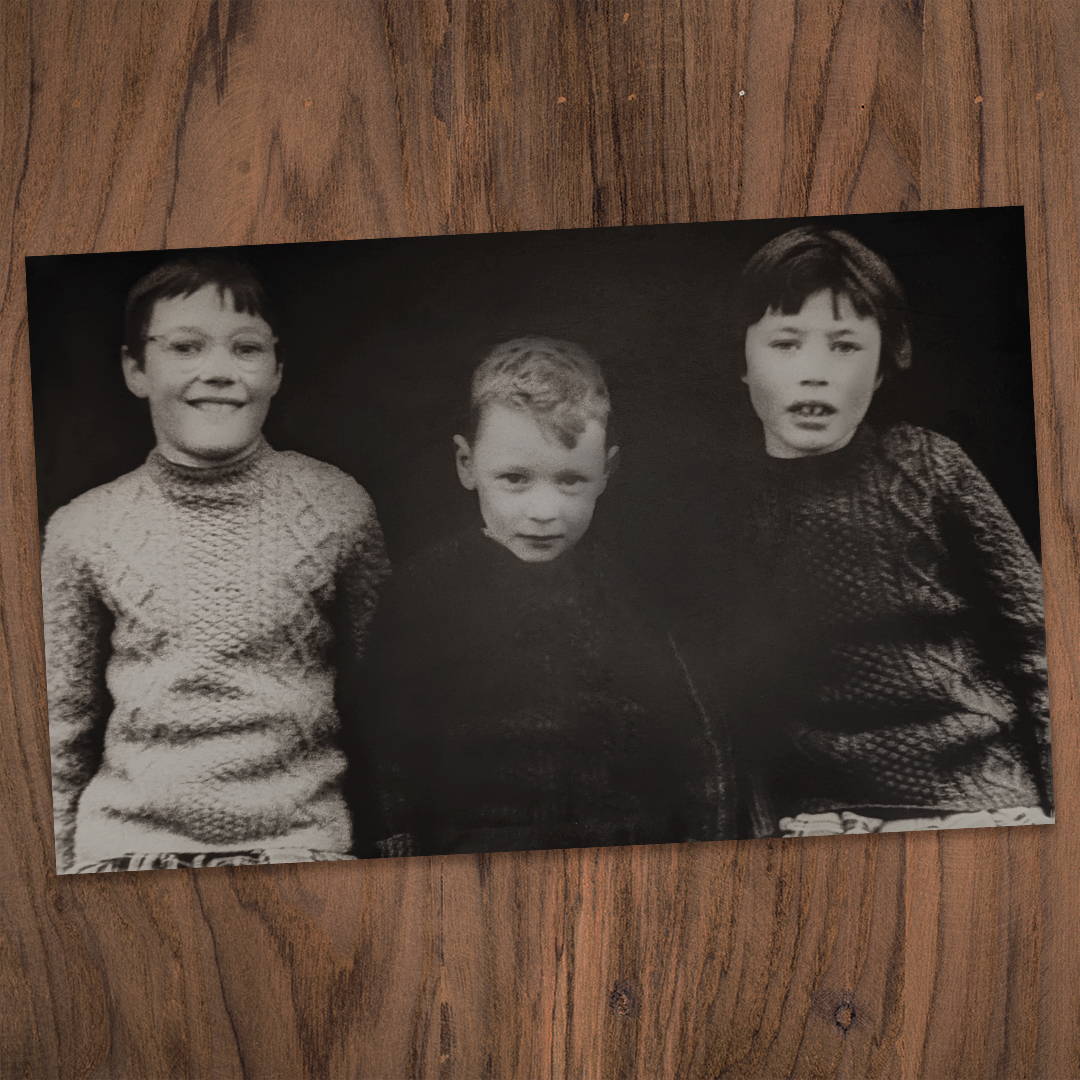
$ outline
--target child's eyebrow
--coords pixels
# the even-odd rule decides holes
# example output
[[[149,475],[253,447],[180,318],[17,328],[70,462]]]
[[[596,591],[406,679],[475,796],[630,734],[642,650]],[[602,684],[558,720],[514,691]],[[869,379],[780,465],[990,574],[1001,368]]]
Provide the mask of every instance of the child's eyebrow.
[[[827,332],[828,337],[833,338],[855,334],[857,332],[849,327]]]
[[[197,326],[186,326],[169,327],[165,332],[176,333],[174,332],[196,333],[204,336],[208,336],[207,332],[204,328]],[[258,331],[260,329],[257,324],[252,323],[243,325],[231,331],[229,335],[231,337],[241,333]]]

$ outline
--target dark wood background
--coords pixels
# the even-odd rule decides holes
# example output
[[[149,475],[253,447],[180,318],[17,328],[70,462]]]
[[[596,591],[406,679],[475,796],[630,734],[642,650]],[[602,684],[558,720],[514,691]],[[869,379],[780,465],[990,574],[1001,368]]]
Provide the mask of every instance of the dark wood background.
[[[655,0],[340,0],[2,0],[0,446],[0,1071],[4,1076],[486,1078],[1080,1077],[1080,838],[1077,765],[1078,516],[1080,271],[1075,184],[1080,180],[1080,13],[1074,0]],[[1060,824],[1054,828],[401,860],[377,863],[57,879],[53,873],[23,254],[29,254],[1013,204],[1026,208]]]

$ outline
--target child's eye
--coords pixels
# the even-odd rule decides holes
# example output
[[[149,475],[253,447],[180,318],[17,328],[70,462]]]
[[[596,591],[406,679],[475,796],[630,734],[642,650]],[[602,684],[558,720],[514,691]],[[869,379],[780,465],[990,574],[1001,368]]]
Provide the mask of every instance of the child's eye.
[[[523,486],[528,480],[527,474],[520,472],[509,472],[500,474],[499,479],[509,486],[514,487]]]
[[[204,343],[200,340],[196,339],[181,339],[171,341],[167,343],[167,347],[170,352],[182,357],[188,357],[197,355],[202,351]]]
[[[798,341],[794,339],[779,339],[770,343],[771,347],[776,351],[787,352],[795,350],[798,346]]]
[[[258,359],[267,354],[268,349],[262,342],[238,342],[233,344],[233,352],[238,357],[246,359]]]
[[[573,488],[586,482],[586,478],[580,475],[574,474],[566,474],[558,477],[558,482],[560,486]]]
[[[833,350],[845,355],[853,353],[862,350],[862,346],[856,342],[850,341],[838,341],[833,343]]]

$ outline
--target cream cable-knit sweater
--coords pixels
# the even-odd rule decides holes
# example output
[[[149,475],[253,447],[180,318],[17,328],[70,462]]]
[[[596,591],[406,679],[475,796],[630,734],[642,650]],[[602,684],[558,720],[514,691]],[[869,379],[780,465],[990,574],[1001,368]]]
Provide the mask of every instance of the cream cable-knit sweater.
[[[346,853],[350,846],[349,816],[339,786],[345,763],[338,742],[334,655],[339,649],[358,656],[388,566],[372,501],[357,483],[335,467],[292,452],[275,452],[264,442],[242,463],[199,470],[170,463],[156,451],[136,470],[79,497],[55,513],[46,530],[42,570],[57,862],[61,873],[76,863],[132,853],[289,847]]]

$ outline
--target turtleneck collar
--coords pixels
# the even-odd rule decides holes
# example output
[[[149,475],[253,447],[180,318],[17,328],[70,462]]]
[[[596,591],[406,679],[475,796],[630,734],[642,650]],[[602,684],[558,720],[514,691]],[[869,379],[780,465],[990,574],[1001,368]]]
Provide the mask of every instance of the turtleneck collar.
[[[482,528],[467,532],[464,538],[466,549],[472,553],[472,557],[493,570],[496,575],[519,586],[532,586],[539,589],[550,588],[558,583],[574,579],[583,558],[589,558],[595,546],[588,535],[571,550],[553,560],[538,562],[528,562],[520,559],[502,544],[488,535]]]
[[[182,501],[194,499],[198,501],[219,499],[229,502],[242,501],[246,493],[255,489],[254,480],[274,451],[261,435],[250,452],[240,460],[206,467],[189,466],[171,461],[156,447],[148,456],[146,465],[154,479],[168,495]]]
[[[790,458],[766,457],[765,468],[768,476],[780,483],[792,483],[802,485],[818,483],[825,484],[850,474],[864,461],[875,442],[876,434],[870,425],[863,422],[847,445],[829,453]]]

